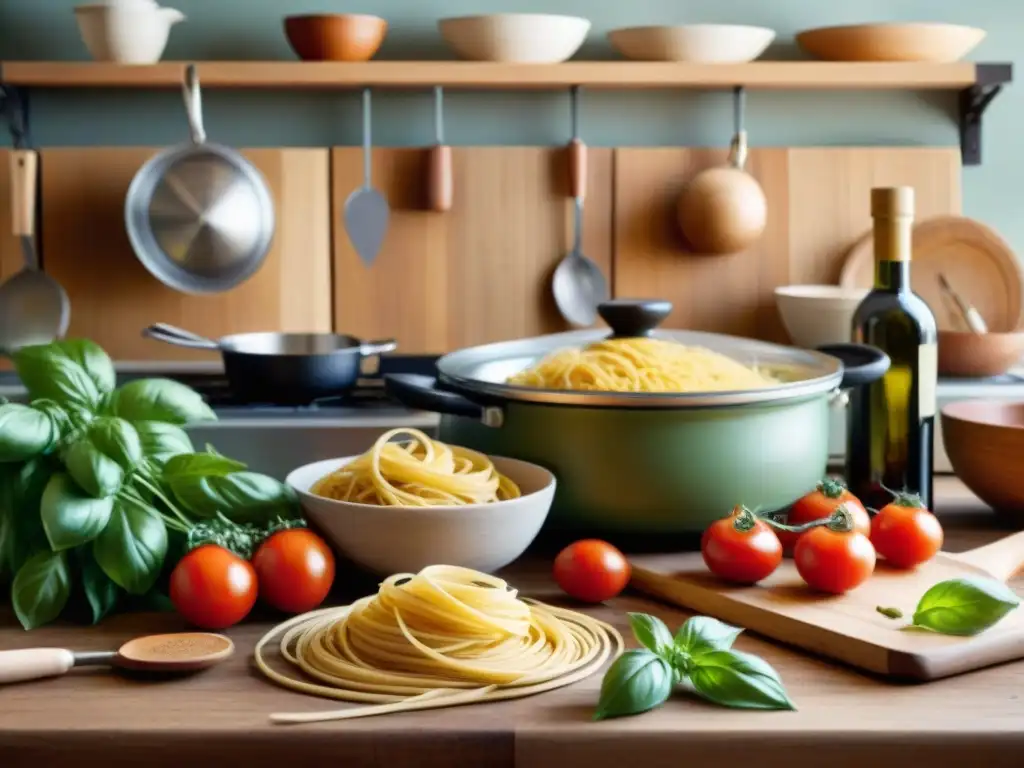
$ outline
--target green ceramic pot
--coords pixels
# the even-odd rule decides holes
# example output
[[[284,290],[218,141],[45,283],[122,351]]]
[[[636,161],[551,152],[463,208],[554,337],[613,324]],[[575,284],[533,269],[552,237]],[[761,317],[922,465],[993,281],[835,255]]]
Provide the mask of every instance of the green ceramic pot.
[[[657,335],[713,349],[741,360],[772,368],[787,382],[771,389],[743,392],[653,395],[535,390],[503,384],[508,377],[554,349],[583,345],[608,335],[599,331],[585,331],[462,350],[439,360],[438,377],[388,376],[388,390],[407,406],[442,412],[439,439],[489,454],[518,458],[545,466],[555,474],[559,484],[547,527],[588,536],[608,533],[679,534],[699,532],[739,503],[772,511],[787,506],[822,480],[828,459],[829,409],[843,387],[863,385],[883,375],[889,360],[875,349],[853,345],[829,348],[830,355],[719,335],[676,331]],[[627,313],[628,336],[641,335],[635,312],[651,319],[652,302],[602,304],[602,314],[613,327],[626,323],[615,312]],[[654,315],[667,314],[664,303]]]

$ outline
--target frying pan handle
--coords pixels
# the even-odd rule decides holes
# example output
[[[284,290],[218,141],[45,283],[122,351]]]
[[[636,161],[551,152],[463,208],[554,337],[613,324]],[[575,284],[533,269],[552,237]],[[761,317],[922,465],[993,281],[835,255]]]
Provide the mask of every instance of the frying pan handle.
[[[432,377],[412,374],[388,374],[384,377],[386,393],[406,406],[415,409],[482,420],[486,409],[482,406],[467,399],[458,394],[437,388],[436,379]]]
[[[0,684],[20,682],[63,675],[69,671],[75,664],[74,654],[69,650],[57,648],[36,648],[0,652]]]
[[[360,343],[360,354],[363,356],[372,356],[386,353],[394,351],[398,345],[396,340],[391,339],[386,340],[368,341]]]
[[[186,68],[183,86],[183,93],[186,111],[189,123],[192,142],[197,145],[205,144],[207,138],[204,126],[201,91],[196,66],[190,63]]]
[[[836,357],[844,364],[843,377],[839,389],[849,389],[864,386],[880,379],[885,375],[891,364],[891,359],[881,350],[873,346],[853,343],[839,343],[817,347],[817,351]]]
[[[220,347],[218,343],[206,338],[168,324],[157,323],[141,331],[144,337],[182,347],[219,351]]]

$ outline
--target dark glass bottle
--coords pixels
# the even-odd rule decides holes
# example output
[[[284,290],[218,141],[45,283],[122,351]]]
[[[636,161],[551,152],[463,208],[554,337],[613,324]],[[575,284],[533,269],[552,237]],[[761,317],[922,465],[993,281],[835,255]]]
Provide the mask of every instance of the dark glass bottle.
[[[851,491],[867,505],[878,509],[892,499],[886,489],[916,493],[928,508],[932,506],[934,431],[937,379],[937,330],[935,318],[926,303],[911,291],[910,280],[914,210],[914,188],[878,188],[872,191],[872,213],[874,225],[875,286],[854,312],[853,340],[878,347],[891,357],[891,368],[880,381],[851,391],[847,447],[847,481]]]

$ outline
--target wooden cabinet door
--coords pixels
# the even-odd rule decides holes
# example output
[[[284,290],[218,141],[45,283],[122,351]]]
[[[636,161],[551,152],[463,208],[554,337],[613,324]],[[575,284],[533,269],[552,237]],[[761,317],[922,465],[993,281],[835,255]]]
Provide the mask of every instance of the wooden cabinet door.
[[[331,331],[329,157],[326,149],[256,149],[243,152],[266,177],[275,203],[277,228],[271,252],[257,275],[229,292],[199,296],[183,294],[163,285],[140,264],[128,241],[123,220],[126,191],[137,170],[158,150],[151,148],[73,148],[41,151],[41,245],[45,269],[66,287],[71,303],[71,325],[68,336],[89,337],[103,346],[116,361],[219,360],[215,355],[178,348],[142,338],[141,329],[155,322],[167,322],[211,338],[248,331],[324,332]]]

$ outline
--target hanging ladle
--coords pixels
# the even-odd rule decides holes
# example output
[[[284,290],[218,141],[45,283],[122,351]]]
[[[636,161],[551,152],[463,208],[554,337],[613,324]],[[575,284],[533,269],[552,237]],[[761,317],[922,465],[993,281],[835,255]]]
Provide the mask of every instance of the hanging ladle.
[[[677,211],[678,221],[688,245],[694,253],[718,255],[737,253],[746,249],[761,237],[767,225],[767,202],[764,192],[756,179],[744,170],[748,152],[747,136],[744,126],[745,92],[741,86],[734,89],[734,120],[735,128],[728,164],[701,172],[686,185],[679,199]]]
[[[443,87],[434,87],[434,96],[435,145],[430,149],[428,161],[428,204],[430,209],[437,212],[445,212],[451,210],[453,203],[453,180],[451,147],[446,145],[444,140]]]

